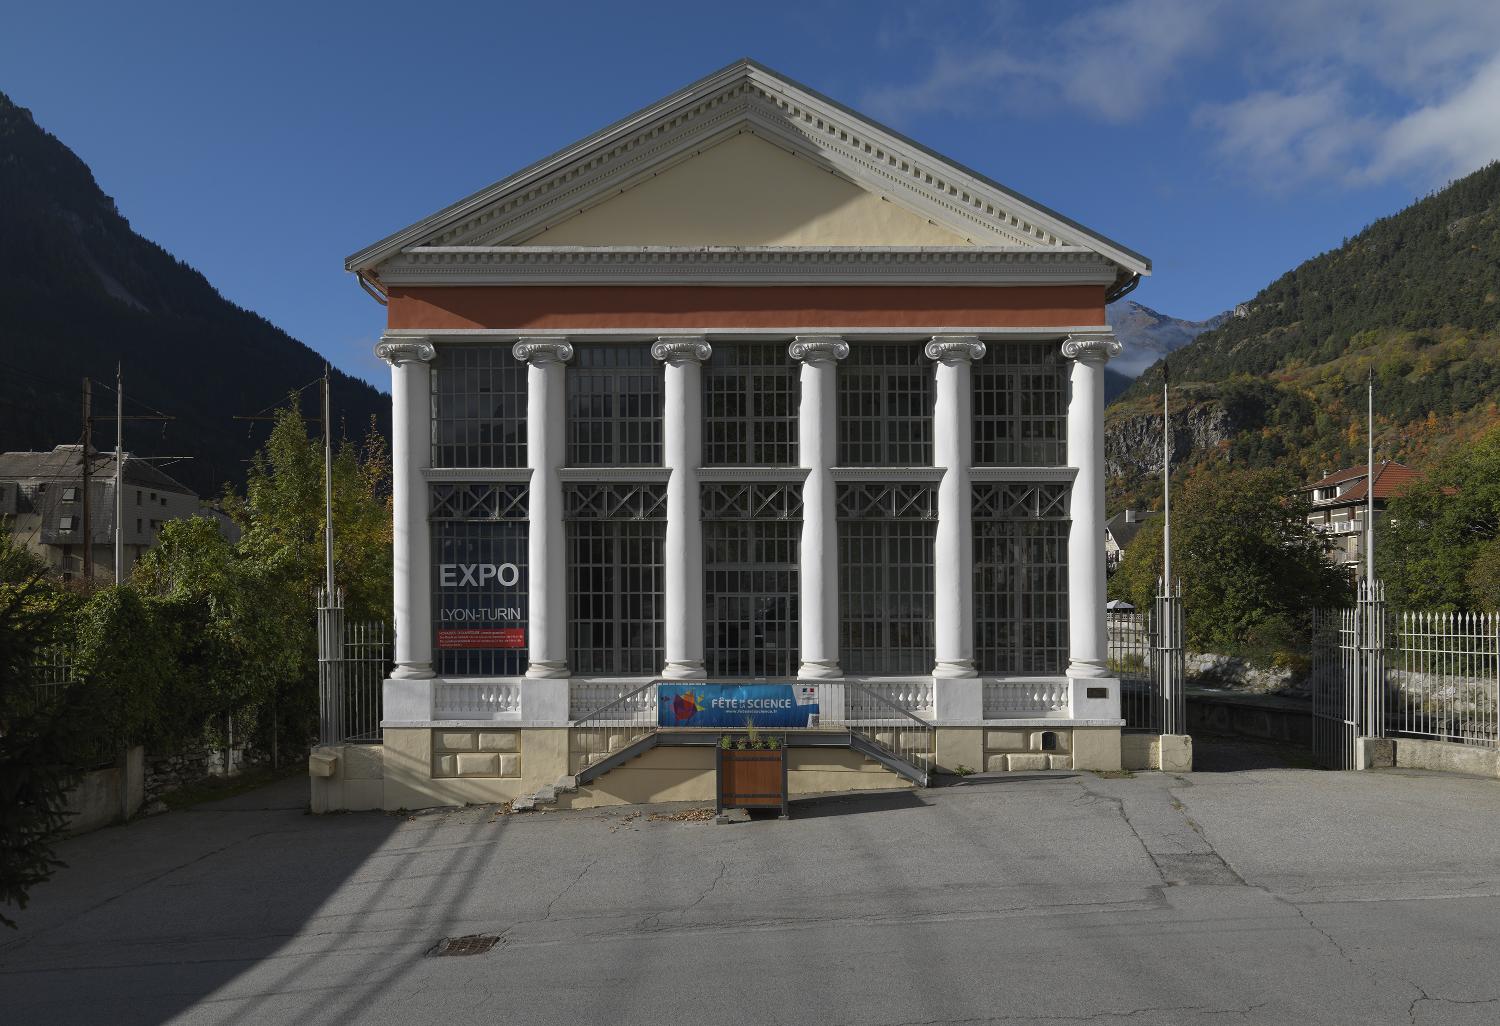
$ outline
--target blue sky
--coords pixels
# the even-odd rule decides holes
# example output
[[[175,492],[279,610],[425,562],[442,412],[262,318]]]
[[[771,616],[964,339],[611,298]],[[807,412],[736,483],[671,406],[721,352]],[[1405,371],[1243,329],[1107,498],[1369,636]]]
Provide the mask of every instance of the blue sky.
[[[500,3],[23,3],[5,0],[0,38],[0,87],[82,157],[137,230],[201,270],[229,298],[259,312],[352,372],[385,386],[384,368],[370,356],[384,313],[341,268],[345,255],[742,56],[751,56],[1154,258],[1156,272],[1132,298],[1175,316],[1205,318],[1247,297],[1284,271],[1452,178],[1500,157],[1500,4],[1490,0],[1303,0],[1241,4],[1203,0],[1107,0],[1103,3],[802,1],[796,4]]]

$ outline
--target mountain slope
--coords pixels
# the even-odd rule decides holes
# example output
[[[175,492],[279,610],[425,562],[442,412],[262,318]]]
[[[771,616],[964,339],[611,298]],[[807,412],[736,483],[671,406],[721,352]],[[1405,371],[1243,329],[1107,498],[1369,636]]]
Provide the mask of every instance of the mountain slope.
[[[1169,316],[1127,299],[1112,304],[1107,311],[1107,320],[1124,346],[1124,351],[1120,357],[1110,361],[1110,368],[1132,379],[1165,356],[1187,345],[1204,332],[1222,325],[1229,318],[1227,313],[1202,321],[1191,321]]]
[[[170,473],[206,494],[216,493],[225,481],[241,482],[245,463],[266,431],[231,419],[234,414],[253,414],[322,374],[323,358],[259,316],[224,299],[201,274],[134,232],[96,183],[88,167],[60,141],[36,125],[29,112],[0,93],[0,347],[13,371],[0,374],[0,450],[44,449],[80,439],[82,376],[113,385],[116,360],[123,361],[126,397],[179,418],[172,423],[127,423],[126,447],[143,455],[193,457],[170,465]],[[374,415],[384,432],[389,428],[389,400],[365,383],[335,371],[332,382],[335,429],[360,438]],[[95,412],[113,415],[113,394],[95,389]],[[95,424],[96,444],[113,446],[113,425]],[[314,417],[317,389],[309,389],[303,409]],[[143,411],[130,402],[126,413]]]
[[[1500,166],[1499,162],[1468,175],[1280,277],[1246,305],[1246,312],[1197,337],[1172,356],[1175,462],[1189,466],[1220,458],[1261,466],[1281,466],[1305,478],[1363,459],[1365,386],[1372,373],[1376,384],[1377,454],[1419,466],[1500,419]],[[1159,363],[1146,371],[1108,410],[1106,443],[1114,501],[1139,501],[1155,488],[1149,477],[1160,464],[1161,447],[1151,426],[1160,409],[1161,368]]]

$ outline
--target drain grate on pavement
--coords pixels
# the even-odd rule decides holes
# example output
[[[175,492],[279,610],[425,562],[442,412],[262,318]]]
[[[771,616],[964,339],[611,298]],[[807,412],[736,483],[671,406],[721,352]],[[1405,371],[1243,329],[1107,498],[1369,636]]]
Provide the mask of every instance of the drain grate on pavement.
[[[476,934],[443,939],[426,953],[430,956],[466,956],[488,953],[495,945],[499,938],[495,935],[480,935]]]

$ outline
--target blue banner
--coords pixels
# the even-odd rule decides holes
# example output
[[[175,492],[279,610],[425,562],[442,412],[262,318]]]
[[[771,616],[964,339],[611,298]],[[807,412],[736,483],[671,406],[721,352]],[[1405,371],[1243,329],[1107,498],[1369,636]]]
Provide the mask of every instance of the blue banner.
[[[659,726],[679,728],[723,728],[744,729],[751,724],[757,729],[776,728],[805,728],[813,725],[811,719],[819,712],[815,685],[787,684],[751,684],[739,685],[700,683],[665,684],[658,685]]]

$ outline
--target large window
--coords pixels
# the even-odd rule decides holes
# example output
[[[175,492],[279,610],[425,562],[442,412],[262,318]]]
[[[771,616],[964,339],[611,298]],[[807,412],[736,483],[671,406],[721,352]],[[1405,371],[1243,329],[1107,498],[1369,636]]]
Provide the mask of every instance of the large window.
[[[650,355],[649,347],[642,344],[584,344],[577,346],[575,358],[567,373],[568,413],[568,464],[574,466],[624,465],[629,466],[661,466],[662,460],[663,372],[661,364]]]
[[[447,345],[441,347],[432,374],[432,463],[438,467],[523,467],[526,462],[526,364],[515,359],[508,347]]]
[[[569,625],[569,663],[573,673],[584,674],[656,675],[664,664],[663,599],[663,551],[666,529],[666,489],[658,483],[568,485],[563,496],[567,538]]]
[[[973,484],[974,621],[977,668],[984,674],[1060,674],[1066,670],[1068,642],[1067,576],[1067,485],[996,482]]]
[[[797,671],[798,641],[798,585],[801,502],[800,486],[780,483],[707,483],[702,486],[704,565],[704,618],[706,671],[710,677],[789,677]]]
[[[439,676],[515,676],[524,673],[527,665],[528,619],[528,555],[527,489],[524,484],[447,483],[430,485],[434,663]]]
[[[1068,382],[1066,365],[1057,344],[1037,342],[1009,343],[995,341],[984,359],[974,364],[972,374],[973,414],[973,463],[977,466],[1058,466],[1066,464],[1066,414]]]
[[[704,409],[705,419],[704,464],[710,466],[747,465],[774,466],[795,466],[797,461],[799,366],[790,359],[783,343],[716,343],[704,372]]]
[[[843,466],[930,466],[932,462],[933,365],[917,344],[856,343],[838,369],[838,463]]]
[[[930,673],[934,662],[934,551],[937,505],[936,486],[925,481],[898,484],[848,483],[838,486],[840,615],[840,662],[848,673],[898,675]]]

